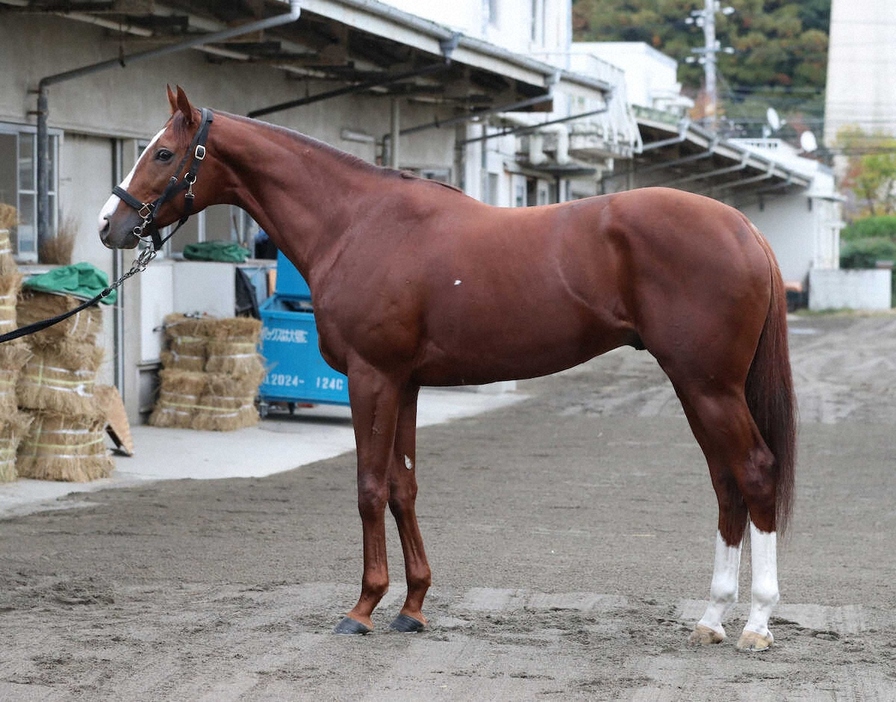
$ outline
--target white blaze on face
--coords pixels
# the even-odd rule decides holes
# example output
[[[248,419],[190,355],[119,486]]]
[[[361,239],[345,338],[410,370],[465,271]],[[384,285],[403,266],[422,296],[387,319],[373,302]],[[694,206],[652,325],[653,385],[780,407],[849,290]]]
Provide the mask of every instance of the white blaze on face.
[[[98,222],[99,231],[105,230],[107,220],[110,219],[121,201],[118,196],[112,195],[105,203],[100,212]],[[166,130],[164,128],[155,135],[141,155],[130,172],[119,185],[122,189],[127,190],[137,168],[145,157],[152,152],[152,148]]]

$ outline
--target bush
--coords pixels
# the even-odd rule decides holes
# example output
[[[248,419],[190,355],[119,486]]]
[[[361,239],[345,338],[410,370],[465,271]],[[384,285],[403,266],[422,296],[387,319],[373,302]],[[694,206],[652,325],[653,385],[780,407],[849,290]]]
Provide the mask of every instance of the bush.
[[[840,268],[875,268],[878,261],[896,261],[896,241],[889,238],[878,237],[844,241],[841,245]]]
[[[896,241],[896,215],[885,215],[864,218],[856,221],[844,227],[841,233],[841,240],[846,241],[853,241],[872,238],[888,238]]]

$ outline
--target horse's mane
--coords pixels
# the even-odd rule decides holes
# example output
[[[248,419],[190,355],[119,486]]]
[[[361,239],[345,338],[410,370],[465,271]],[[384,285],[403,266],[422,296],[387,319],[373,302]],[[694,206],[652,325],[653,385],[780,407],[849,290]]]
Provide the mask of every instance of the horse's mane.
[[[262,123],[240,115],[220,112],[230,118],[243,123],[256,125],[261,124],[265,127],[294,141],[307,144],[318,150],[326,152],[335,159],[351,167],[384,177],[431,183],[463,194],[463,191],[452,185],[439,181],[431,180],[410,172],[376,165],[315,138],[289,128],[269,123]],[[190,136],[182,120],[175,116],[174,130],[179,139],[189,140]]]

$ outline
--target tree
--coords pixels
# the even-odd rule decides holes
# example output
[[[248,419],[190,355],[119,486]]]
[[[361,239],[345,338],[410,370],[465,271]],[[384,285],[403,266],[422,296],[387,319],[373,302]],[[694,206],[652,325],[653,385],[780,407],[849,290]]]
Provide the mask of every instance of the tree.
[[[719,53],[718,60],[720,111],[748,133],[756,134],[765,122],[765,110],[774,106],[798,132],[811,126],[819,131],[823,120],[830,0],[728,0],[735,12],[729,15],[716,14],[716,32],[722,46],[731,46],[736,52],[732,55]],[[579,41],[640,41],[645,42],[679,61],[679,79],[690,93],[696,97],[703,83],[703,69],[696,64],[688,65],[685,60],[694,55],[691,49],[703,46],[702,30],[685,22],[694,10],[703,10],[705,4],[699,0],[573,0],[573,25],[575,39]]]
[[[859,210],[859,216],[869,216],[888,215],[896,213],[896,139],[889,135],[878,133],[870,135],[855,127],[847,127],[838,132],[837,139],[838,146],[848,158],[848,166],[842,182],[843,188],[853,192],[858,200],[867,206],[864,211]]]

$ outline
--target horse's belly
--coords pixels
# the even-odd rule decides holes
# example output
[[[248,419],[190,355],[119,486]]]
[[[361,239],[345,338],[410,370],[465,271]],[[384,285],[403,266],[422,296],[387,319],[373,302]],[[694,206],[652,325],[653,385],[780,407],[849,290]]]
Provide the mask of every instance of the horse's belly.
[[[624,330],[594,325],[585,326],[578,324],[558,325],[555,320],[540,319],[534,316],[513,330],[496,322],[494,328],[484,328],[475,324],[466,325],[453,333],[448,329],[444,335],[434,333],[426,341],[415,365],[414,380],[421,385],[451,385],[482,384],[499,381],[529,378],[550,374],[575,366],[611,349],[627,343],[627,335]]]

